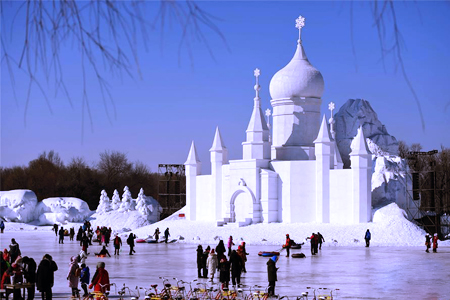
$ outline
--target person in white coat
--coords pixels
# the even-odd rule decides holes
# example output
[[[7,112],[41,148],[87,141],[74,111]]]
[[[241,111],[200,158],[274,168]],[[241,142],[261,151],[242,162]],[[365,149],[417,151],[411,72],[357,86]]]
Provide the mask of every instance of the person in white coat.
[[[218,266],[218,259],[216,254],[214,251],[214,249],[211,249],[211,251],[208,257],[206,265],[208,269],[208,273],[210,276],[210,281],[213,282],[214,276]]]
[[[83,250],[81,250],[78,256],[79,258],[79,264],[81,267],[81,264],[85,264],[86,262],[86,258],[88,257],[85,251]]]

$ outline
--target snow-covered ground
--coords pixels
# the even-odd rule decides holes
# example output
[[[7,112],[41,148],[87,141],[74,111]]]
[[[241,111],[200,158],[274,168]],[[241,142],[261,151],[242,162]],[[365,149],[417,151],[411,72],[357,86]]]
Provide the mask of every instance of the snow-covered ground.
[[[114,231],[125,235],[123,228],[130,228],[140,238],[146,238],[153,234],[157,226],[162,233],[166,228],[170,228],[171,238],[184,237],[179,243],[210,244],[217,243],[218,239],[226,241],[231,234],[235,241],[244,241],[250,245],[280,245],[284,242],[285,234],[290,234],[291,238],[298,242],[302,242],[312,233],[320,232],[325,238],[325,247],[350,246],[364,245],[364,234],[368,228],[372,234],[371,246],[423,246],[425,239],[425,231],[409,221],[404,216],[404,211],[398,208],[396,204],[392,203],[374,212],[373,222],[354,225],[345,225],[314,223],[300,223],[284,224],[280,223],[264,224],[257,224],[244,227],[237,227],[231,226],[217,227],[214,222],[189,221],[182,218],[177,218],[178,214],[153,224],[141,227],[139,225],[140,215],[136,212],[132,214],[115,213],[114,216],[105,214],[92,221],[93,226],[103,226],[112,227]],[[36,226],[20,223],[6,223],[7,230],[25,230],[49,231],[49,226]],[[66,223],[65,228],[75,227],[76,230],[81,224],[77,223]],[[441,246],[450,246],[450,240],[440,242]]]

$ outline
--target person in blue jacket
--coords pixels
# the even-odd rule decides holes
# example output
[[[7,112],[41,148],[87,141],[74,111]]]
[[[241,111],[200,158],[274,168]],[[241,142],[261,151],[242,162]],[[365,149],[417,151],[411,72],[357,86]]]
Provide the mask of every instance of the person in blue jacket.
[[[366,247],[369,247],[370,246],[371,234],[368,228],[365,234],[365,237],[364,238],[366,243]]]
[[[81,286],[84,292],[83,298],[84,297],[88,296],[88,291],[87,287],[89,283],[90,279],[90,274],[89,267],[84,264],[81,264],[81,271],[80,278]]]

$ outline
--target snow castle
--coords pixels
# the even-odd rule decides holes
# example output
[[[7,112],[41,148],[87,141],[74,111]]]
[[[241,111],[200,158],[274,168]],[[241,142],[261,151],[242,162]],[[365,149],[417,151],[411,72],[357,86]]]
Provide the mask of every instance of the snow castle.
[[[361,127],[352,142],[350,155],[351,169],[343,169],[342,160],[335,141],[334,121],[332,116],[329,125],[324,115],[321,122],[320,113],[321,99],[324,88],[324,81],[322,75],[308,60],[301,41],[301,31],[304,26],[304,19],[301,15],[296,21],[296,26],[299,30],[299,37],[296,51],[291,61],[274,75],[270,83],[271,104],[273,108],[273,121],[272,136],[269,129],[270,124],[266,123],[261,107],[258,79],[260,72],[257,68],[254,73],[256,77],[254,107],[246,133],[246,141],[242,142],[243,156],[241,160],[228,160],[227,152],[218,127],[210,150],[211,166],[211,175],[201,175],[201,165],[193,141],[185,164],[186,172],[186,218],[190,220],[215,221],[219,227],[230,222],[240,226],[258,223],[270,223],[274,222],[291,223],[308,222],[353,224],[371,222],[371,187],[372,159]],[[334,110],[334,104],[330,103],[330,109]]]

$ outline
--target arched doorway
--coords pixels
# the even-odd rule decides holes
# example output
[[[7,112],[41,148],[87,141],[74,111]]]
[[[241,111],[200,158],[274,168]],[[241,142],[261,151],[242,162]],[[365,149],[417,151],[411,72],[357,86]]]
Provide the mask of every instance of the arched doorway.
[[[261,222],[261,205],[256,200],[254,195],[250,189],[246,186],[242,186],[237,190],[233,193],[230,202],[230,216],[231,222],[246,224],[257,223]]]

